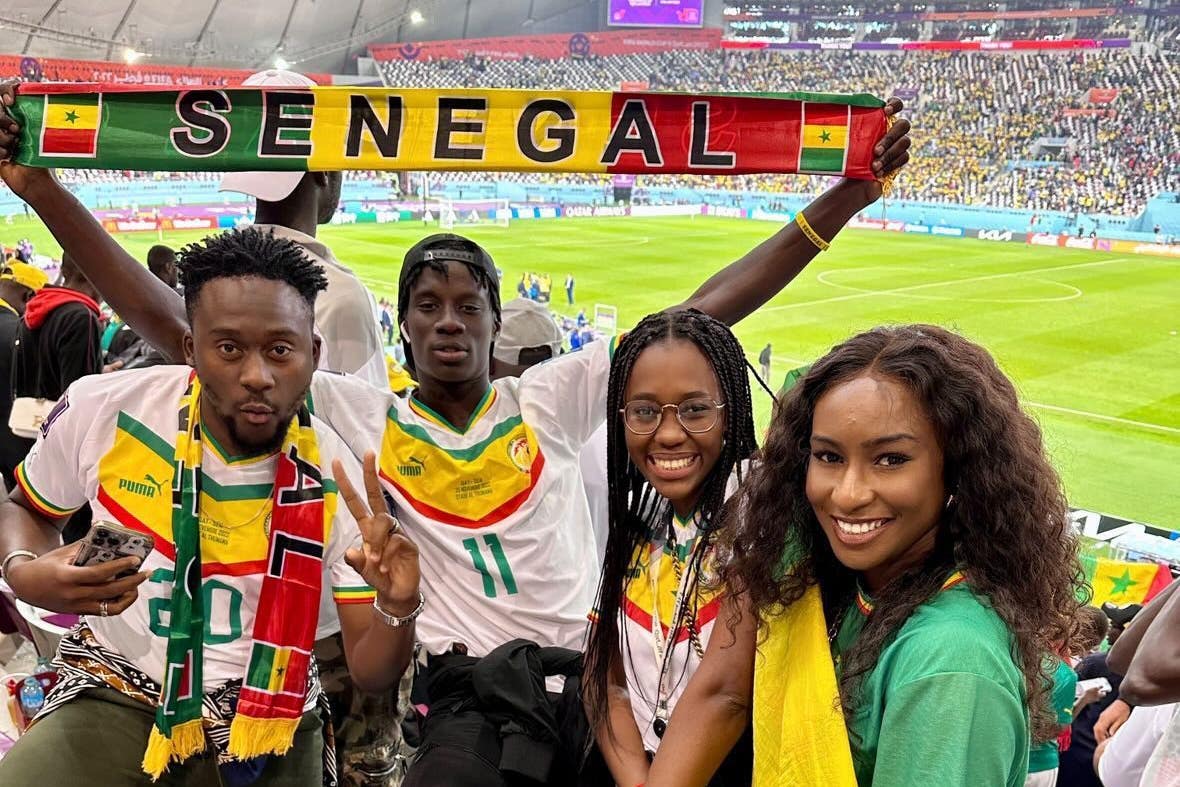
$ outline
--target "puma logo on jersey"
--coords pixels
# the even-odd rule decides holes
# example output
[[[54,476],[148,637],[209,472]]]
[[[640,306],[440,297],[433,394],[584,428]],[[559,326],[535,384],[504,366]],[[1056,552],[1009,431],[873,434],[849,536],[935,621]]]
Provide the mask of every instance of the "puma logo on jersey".
[[[403,476],[412,477],[418,477],[424,474],[424,461],[411,456],[408,461],[410,463],[397,465],[398,473]]]
[[[163,482],[157,481],[149,474],[145,474],[144,481],[132,481],[128,479],[119,479],[118,489],[127,491],[131,493],[149,498],[153,498],[162,493]]]

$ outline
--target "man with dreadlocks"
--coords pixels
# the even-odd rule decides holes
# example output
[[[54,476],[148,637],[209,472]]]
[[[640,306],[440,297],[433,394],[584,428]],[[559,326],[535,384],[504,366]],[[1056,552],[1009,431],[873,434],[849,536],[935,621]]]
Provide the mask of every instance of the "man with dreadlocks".
[[[304,401],[321,349],[312,329],[315,297],[327,285],[322,271],[292,243],[253,229],[226,233],[183,250],[180,265],[190,329],[182,340],[187,366],[164,366],[80,379],[62,396],[28,457],[17,469],[18,491],[0,507],[0,572],[18,597],[41,608],[87,616],[60,643],[61,679],[32,728],[0,763],[0,784],[140,784],[169,770],[168,783],[319,786],[333,774],[331,753],[321,741],[320,685],[311,655],[323,586],[333,588],[350,669],[357,685],[376,692],[393,687],[411,658],[415,618],[422,608],[416,549],[385,512],[371,456],[364,471],[370,509],[347,481],[362,469],[338,436],[311,415]],[[133,556],[86,567],[73,565],[80,544],[60,547],[59,529],[72,512],[88,502],[97,521],[114,522],[155,546],[143,562]]]
[[[399,278],[397,321],[419,388],[405,400],[345,376],[318,374],[311,388],[314,409],[358,455],[376,451],[382,483],[407,531],[421,549],[423,583],[432,603],[418,623],[417,634],[427,657],[426,679],[430,708],[419,753],[406,782],[410,787],[508,784],[510,773],[522,773],[541,783],[569,784],[568,758],[557,757],[557,724],[542,686],[557,690],[559,678],[542,684],[542,675],[577,672],[567,655],[581,649],[595,588],[594,543],[578,462],[579,451],[604,418],[612,342],[599,342],[525,372],[522,377],[489,381],[489,368],[501,320],[498,276],[491,256],[475,242],[455,235],[434,235],[416,244],[405,256]],[[882,195],[879,182],[844,180],[811,203],[803,217],[710,278],[684,303],[730,325],[750,314],[783,288],[851,218]],[[29,201],[65,248],[85,253],[84,267],[117,311],[130,298],[151,299],[152,323],[134,327],[159,346],[176,347],[175,296],[162,291],[51,177],[5,163],[0,172],[16,194]],[[899,119],[876,147],[873,171],[885,176],[908,161],[909,123]],[[0,161],[10,157],[12,143],[0,135]],[[902,105],[894,98],[884,111],[893,116]]]

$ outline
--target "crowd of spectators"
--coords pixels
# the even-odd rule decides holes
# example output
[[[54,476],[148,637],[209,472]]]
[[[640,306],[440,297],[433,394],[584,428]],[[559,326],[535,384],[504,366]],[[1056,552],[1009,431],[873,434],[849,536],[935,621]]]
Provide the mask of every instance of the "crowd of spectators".
[[[585,59],[500,61],[476,59],[426,62],[391,61],[380,63],[386,83],[395,86],[617,89],[621,82],[642,82],[657,90],[712,90],[869,92],[883,97],[904,89],[917,94],[908,104],[916,149],[913,163],[897,178],[895,195],[908,199],[1135,216],[1155,193],[1180,189],[1180,132],[1175,121],[1180,105],[1180,61],[1170,53],[1141,54],[1126,50],[1058,53],[1030,52],[1016,54],[903,52],[879,54],[833,51],[801,53],[732,51],[683,51]],[[750,176],[731,179],[740,188],[776,192],[810,192],[823,184],[801,187],[797,178]],[[691,185],[722,187],[719,179],[646,177],[640,183],[648,187]],[[1094,106],[1087,102],[1090,88],[1118,89],[1112,103]],[[574,176],[560,176],[564,183],[587,182]]]

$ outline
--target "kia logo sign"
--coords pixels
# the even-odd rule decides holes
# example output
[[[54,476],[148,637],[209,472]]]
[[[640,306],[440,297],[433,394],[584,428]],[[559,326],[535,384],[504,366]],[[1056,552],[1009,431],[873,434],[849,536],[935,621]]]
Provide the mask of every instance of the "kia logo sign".
[[[978,239],[993,241],[1011,241],[1013,238],[1013,233],[1007,230],[1003,231],[991,229],[989,230],[979,230],[977,234]]]

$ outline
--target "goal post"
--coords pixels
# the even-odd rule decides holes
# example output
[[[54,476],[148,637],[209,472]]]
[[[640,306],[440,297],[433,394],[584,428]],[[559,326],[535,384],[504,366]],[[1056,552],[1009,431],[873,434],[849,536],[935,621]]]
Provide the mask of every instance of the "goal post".
[[[508,227],[513,213],[509,201],[501,199],[479,200],[450,200],[442,199],[437,201],[434,212],[438,217],[438,223],[441,228],[449,230],[477,226],[493,226]]]

